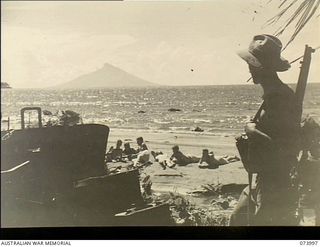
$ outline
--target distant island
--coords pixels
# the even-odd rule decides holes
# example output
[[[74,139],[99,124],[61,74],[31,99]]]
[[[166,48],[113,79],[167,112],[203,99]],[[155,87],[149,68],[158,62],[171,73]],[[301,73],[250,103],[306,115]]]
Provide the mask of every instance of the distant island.
[[[80,76],[72,80],[62,84],[60,84],[54,87],[56,89],[75,88],[79,88],[83,89],[88,88],[117,88],[136,87],[134,88],[141,87],[156,87],[161,85],[153,83],[147,81],[112,65],[107,63],[105,63],[103,67],[98,69],[97,70]]]
[[[11,89],[11,86],[9,84],[5,82],[1,82],[1,90],[2,88],[7,89]]]

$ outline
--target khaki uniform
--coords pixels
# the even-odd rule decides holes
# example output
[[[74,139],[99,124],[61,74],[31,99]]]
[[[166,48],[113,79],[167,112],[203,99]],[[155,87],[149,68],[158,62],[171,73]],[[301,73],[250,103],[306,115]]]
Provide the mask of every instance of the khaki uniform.
[[[256,188],[253,192],[252,214],[254,215],[251,225],[290,225],[294,224],[293,213],[295,209],[295,203],[297,195],[291,185],[290,174],[292,167],[296,164],[300,141],[300,120],[295,96],[293,91],[286,85],[281,83],[267,94],[263,96],[264,102],[264,106],[258,119],[256,124],[256,128],[271,137],[271,144],[260,143],[256,140],[249,144],[249,152],[255,155],[257,165],[261,168],[257,175],[256,184]],[[246,225],[247,223],[248,188],[241,195],[237,206],[230,219],[230,225]]]

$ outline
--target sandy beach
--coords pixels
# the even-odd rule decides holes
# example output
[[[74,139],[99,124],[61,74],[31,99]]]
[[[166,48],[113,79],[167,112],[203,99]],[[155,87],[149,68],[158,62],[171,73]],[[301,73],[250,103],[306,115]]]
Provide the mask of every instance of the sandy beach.
[[[189,207],[197,213],[201,212],[206,218],[205,223],[199,223],[199,225],[208,225],[216,224],[227,225],[227,221],[236,205],[242,189],[248,184],[248,176],[243,166],[241,161],[234,162],[221,166],[217,169],[200,169],[197,164],[190,164],[186,166],[179,166],[163,169],[163,167],[151,157],[152,164],[140,169],[141,179],[142,180],[149,175],[152,183],[152,192],[155,197],[169,201],[171,200],[172,195],[181,195],[183,200],[187,200],[190,205]],[[209,135],[205,133],[193,132],[186,133],[137,130],[119,129],[110,129],[110,131],[107,148],[113,147],[118,139],[130,142],[132,147],[136,148],[136,138],[142,136],[149,149],[155,151],[161,151],[169,156],[173,153],[171,149],[173,145],[179,145],[180,149],[183,153],[197,156],[201,156],[202,150],[206,148],[214,152],[216,156],[231,155],[239,155],[235,145],[235,132],[219,132]],[[314,214],[306,211],[302,225],[310,226],[315,224]],[[215,189],[217,185],[230,186],[231,190],[224,193],[215,193]],[[130,164],[126,163],[108,163],[110,168],[119,166],[123,166],[122,171]],[[177,219],[178,223],[181,219]]]
[[[240,161],[231,163],[221,166],[217,169],[200,169],[197,164],[190,164],[186,166],[179,166],[165,169],[151,157],[152,164],[142,169],[140,171],[142,179],[149,175],[152,182],[152,190],[155,195],[161,197],[171,193],[181,195],[195,207],[201,208],[203,210],[213,211],[217,215],[225,215],[229,217],[235,205],[240,194],[238,189],[232,193],[228,193],[219,195],[209,191],[211,187],[220,184],[226,185],[233,184],[244,186],[247,184],[247,175]],[[115,145],[118,139],[131,142],[131,147],[136,147],[135,139],[139,136],[143,137],[149,149],[155,151],[161,151],[165,154],[172,155],[171,147],[174,145],[179,145],[180,149],[183,153],[198,156],[202,155],[202,149],[206,148],[214,152],[217,156],[228,155],[238,155],[235,145],[234,135],[225,133],[221,134],[211,135],[195,132],[186,133],[168,132],[142,131],[111,129],[108,142],[108,148]],[[218,201],[228,201],[228,206],[223,208],[213,204]],[[114,164],[110,163],[108,167],[114,167],[119,165],[119,163]],[[125,163],[120,164],[121,166],[126,167]]]

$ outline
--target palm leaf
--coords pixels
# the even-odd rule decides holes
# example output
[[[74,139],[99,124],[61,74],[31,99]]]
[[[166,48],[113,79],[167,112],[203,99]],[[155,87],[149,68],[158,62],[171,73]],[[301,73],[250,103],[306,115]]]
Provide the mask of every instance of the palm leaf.
[[[305,26],[312,18],[319,8],[320,0],[300,0],[300,5],[296,5],[298,0],[292,0],[290,1],[286,0],[282,0],[279,6],[280,10],[281,9],[279,13],[267,21],[264,25],[273,25],[279,22],[279,20],[285,17],[289,10],[295,9],[295,10],[280,27],[276,30],[275,35],[280,36],[283,32],[287,30],[288,27],[295,24],[295,28],[289,40],[286,44],[284,50],[298,35]],[[289,3],[286,7],[285,5],[289,2]]]
[[[288,0],[283,0],[279,6],[280,9],[287,1]],[[293,0],[293,2],[294,2],[294,1]]]
[[[290,5],[283,9],[275,16],[268,20],[267,20],[266,24],[268,25],[276,23],[287,11],[289,9],[299,0],[293,0],[290,4]],[[283,6],[282,5],[287,1],[285,0],[284,0],[279,7],[279,8]]]
[[[306,7],[307,6],[304,1],[296,10],[289,19],[287,19],[283,27],[282,25],[275,33],[276,36],[278,36],[282,34],[285,30],[303,11]]]

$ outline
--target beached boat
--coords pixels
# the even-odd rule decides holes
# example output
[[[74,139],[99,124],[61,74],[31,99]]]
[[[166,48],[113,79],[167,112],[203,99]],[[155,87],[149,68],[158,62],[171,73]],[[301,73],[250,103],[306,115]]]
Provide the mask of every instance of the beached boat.
[[[105,165],[105,155],[109,132],[109,128],[105,125],[93,124],[84,124],[72,126],[61,126],[43,127],[41,123],[41,108],[26,108],[21,110],[22,122],[21,129],[1,131],[1,227],[30,227],[73,226],[105,226],[128,225],[171,225],[169,206],[165,204],[151,205],[145,203],[140,190],[139,171],[135,170],[109,175]],[[39,124],[38,128],[24,128],[24,114],[26,110],[38,110]]]

